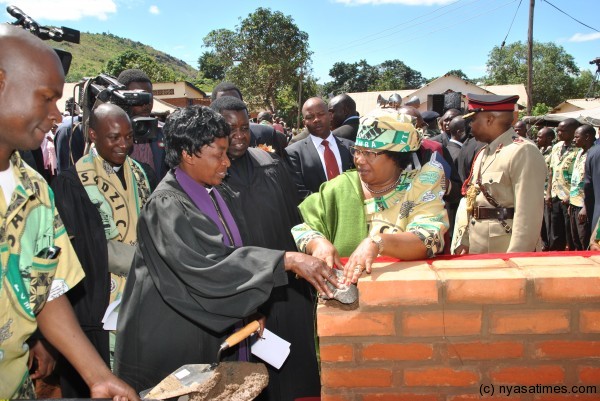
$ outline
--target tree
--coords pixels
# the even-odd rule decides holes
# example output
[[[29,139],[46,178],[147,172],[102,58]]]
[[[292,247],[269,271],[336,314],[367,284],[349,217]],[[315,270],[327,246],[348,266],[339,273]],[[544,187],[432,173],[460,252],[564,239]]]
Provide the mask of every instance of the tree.
[[[265,107],[272,111],[278,110],[278,93],[297,84],[301,68],[309,68],[310,54],[308,42],[308,34],[300,30],[295,24],[291,16],[286,16],[281,12],[259,7],[256,11],[241,21],[234,31],[225,29],[211,31],[204,39],[204,46],[212,50],[211,62],[225,67],[225,79],[234,83],[240,88],[246,102],[255,107]]]
[[[364,60],[354,63],[336,62],[330,70],[329,74],[334,80],[323,85],[324,91],[335,95],[340,93],[374,91],[412,89],[418,89],[425,81],[420,72],[412,69],[401,61],[397,59],[395,60],[387,60],[380,64],[375,66],[371,66]]]
[[[145,54],[132,51],[127,51],[107,61],[104,71],[113,76],[117,76],[123,71],[127,69],[140,69],[146,73],[152,82],[165,82],[181,80],[185,78],[168,67],[158,63],[151,57]]]
[[[421,73],[409,67],[400,60],[396,59],[384,61],[376,67],[379,73],[379,76],[376,83],[370,90],[390,90],[413,89],[418,89],[425,81],[422,76]]]
[[[573,98],[595,98],[600,97],[600,82],[595,82],[595,75],[589,70],[582,70],[580,75],[575,80],[576,96]]]
[[[203,78],[212,80],[221,81],[225,78],[225,73],[227,65],[223,64],[215,54],[215,53],[211,51],[207,51],[202,54],[198,60],[199,70],[202,74]]]
[[[575,79],[580,72],[576,65],[573,57],[565,51],[563,47],[552,43],[546,43],[534,42],[533,51],[533,85],[532,104],[543,103],[554,106],[577,94]],[[489,55],[487,63],[487,75],[485,79],[487,85],[520,84],[527,84],[527,45],[521,42],[515,42],[503,48],[497,46],[493,48]]]

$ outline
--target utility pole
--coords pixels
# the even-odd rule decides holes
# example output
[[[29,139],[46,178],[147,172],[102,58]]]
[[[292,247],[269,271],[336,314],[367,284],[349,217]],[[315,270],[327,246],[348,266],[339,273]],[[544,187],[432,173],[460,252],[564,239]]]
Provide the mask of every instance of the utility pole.
[[[528,96],[526,113],[529,117],[531,115],[532,107],[533,83],[533,30],[534,12],[534,8],[535,0],[530,0],[529,16],[528,39],[528,49],[527,62],[528,66],[527,79],[527,96]]]
[[[300,128],[301,109],[302,105],[302,91],[303,71],[303,66],[301,66],[300,69],[299,83],[298,88],[299,86],[298,93],[298,104],[297,123],[296,127],[298,131]]]

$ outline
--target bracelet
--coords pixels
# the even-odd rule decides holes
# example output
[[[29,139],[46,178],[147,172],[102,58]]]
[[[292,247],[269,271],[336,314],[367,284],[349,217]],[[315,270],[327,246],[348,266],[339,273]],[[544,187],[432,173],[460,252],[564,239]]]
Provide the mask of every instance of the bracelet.
[[[372,242],[377,245],[378,249],[378,253],[377,257],[381,256],[383,252],[384,245],[383,243],[383,239],[380,235],[376,234],[377,235],[372,235],[369,237],[371,241]]]

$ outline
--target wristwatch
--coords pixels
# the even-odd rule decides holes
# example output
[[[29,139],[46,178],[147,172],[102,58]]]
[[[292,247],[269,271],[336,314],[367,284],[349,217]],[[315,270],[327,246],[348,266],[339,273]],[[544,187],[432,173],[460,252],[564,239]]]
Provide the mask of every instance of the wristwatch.
[[[384,246],[382,237],[378,234],[376,234],[370,236],[370,240],[375,244],[377,245],[378,249],[378,253],[377,257],[381,256],[382,255]]]

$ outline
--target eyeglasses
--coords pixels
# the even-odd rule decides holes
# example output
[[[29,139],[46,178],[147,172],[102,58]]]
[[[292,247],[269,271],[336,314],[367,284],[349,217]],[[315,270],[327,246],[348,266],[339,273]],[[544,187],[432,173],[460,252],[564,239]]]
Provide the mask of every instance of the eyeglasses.
[[[350,146],[350,152],[353,157],[355,157],[362,156],[365,160],[370,161],[374,160],[377,156],[386,152],[385,150],[381,151],[374,151],[370,150],[360,149],[354,146]]]

